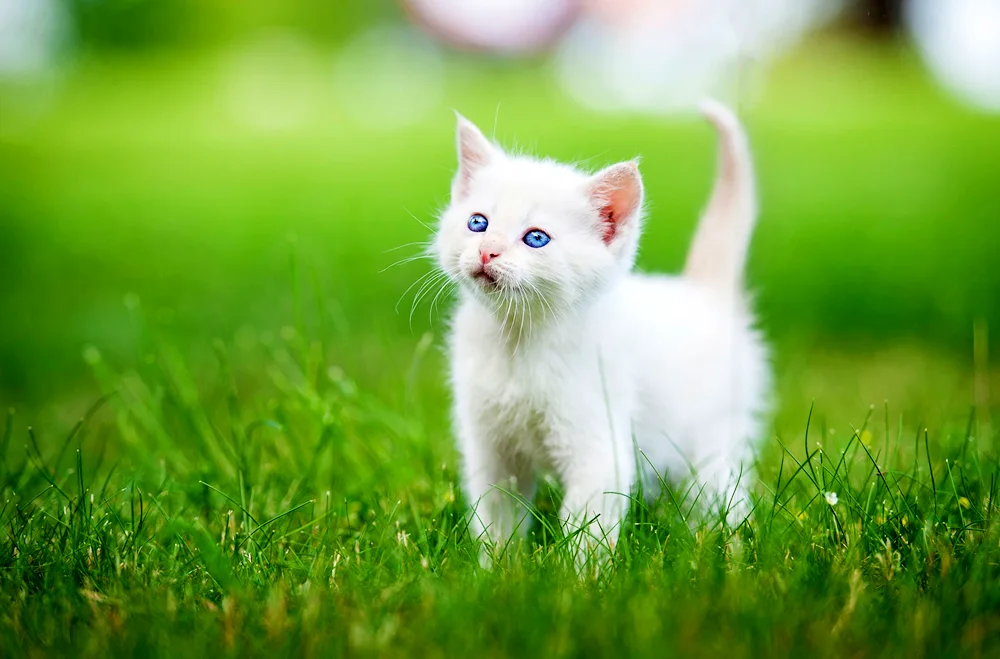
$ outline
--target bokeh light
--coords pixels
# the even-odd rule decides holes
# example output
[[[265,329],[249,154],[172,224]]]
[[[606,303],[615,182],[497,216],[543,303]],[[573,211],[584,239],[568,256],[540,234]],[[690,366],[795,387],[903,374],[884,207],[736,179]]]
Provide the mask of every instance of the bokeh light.
[[[410,27],[385,24],[368,29],[349,41],[337,55],[335,71],[335,91],[337,102],[356,122],[385,129],[395,129],[419,123],[440,103],[444,85],[443,61],[437,47],[426,37]]]
[[[563,32],[577,16],[581,4],[579,0],[404,0],[404,5],[419,24],[436,37],[453,44],[471,48],[506,53],[528,52],[547,46]]]
[[[0,78],[33,75],[45,72],[54,65],[60,52],[65,46],[68,27],[68,18],[62,4],[56,0],[0,0]]]
[[[801,39],[810,30],[835,15],[840,3],[814,0],[673,0],[668,2],[591,0],[588,13],[573,29],[558,51],[557,64],[560,80],[575,99],[589,107],[605,111],[627,110],[655,113],[688,108],[706,94],[747,103],[753,96],[752,86],[771,61]]]
[[[273,31],[258,35],[235,47],[225,59],[223,74],[225,99],[232,115],[240,124],[263,131],[275,131],[293,128],[309,120],[316,111],[317,90],[313,82],[316,76],[316,58],[309,45],[294,33]]]
[[[909,0],[906,13],[907,23],[920,52],[930,69],[941,84],[965,102],[991,112],[1000,112],[1000,0]]]

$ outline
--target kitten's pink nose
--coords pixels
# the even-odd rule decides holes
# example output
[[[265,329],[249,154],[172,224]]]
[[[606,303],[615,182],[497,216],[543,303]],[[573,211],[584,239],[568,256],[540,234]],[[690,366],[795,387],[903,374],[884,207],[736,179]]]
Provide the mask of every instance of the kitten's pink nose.
[[[481,263],[484,265],[488,263],[499,256],[500,256],[500,249],[494,245],[485,245],[480,247]]]

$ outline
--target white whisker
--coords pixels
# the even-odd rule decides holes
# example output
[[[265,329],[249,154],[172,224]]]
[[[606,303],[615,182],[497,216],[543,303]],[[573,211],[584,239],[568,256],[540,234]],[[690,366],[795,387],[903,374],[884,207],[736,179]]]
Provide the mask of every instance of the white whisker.
[[[403,209],[419,224],[431,233],[435,230],[422,221],[408,209]]]
[[[387,249],[382,252],[384,254],[392,253],[393,252],[410,247],[415,247],[417,246],[426,248],[432,245],[434,241],[415,241]]]
[[[437,271],[434,276],[426,281],[420,288],[414,297],[409,316],[409,322],[412,331],[412,321],[416,308],[424,297],[436,286],[443,280],[447,278],[448,274],[443,271]]]
[[[436,274],[436,271],[433,270],[423,274],[419,277],[411,284],[404,291],[400,297],[397,301],[395,305],[395,309],[396,313],[399,313],[399,305],[409,292],[423,280]]]
[[[524,289],[519,289],[519,293],[522,299],[522,309],[520,315],[521,317],[519,323],[519,343],[526,336],[525,331],[525,322],[527,319],[528,314],[530,314],[531,301],[530,297]]]
[[[428,254],[420,254],[411,256],[400,259],[385,267],[378,271],[379,275],[394,267],[407,264],[416,261],[424,259],[432,259],[432,256]]]
[[[450,288],[453,283],[450,278],[446,277],[444,281],[442,281],[438,290],[431,301],[428,314],[428,319],[429,323],[433,323],[433,315],[435,307],[442,294]]]

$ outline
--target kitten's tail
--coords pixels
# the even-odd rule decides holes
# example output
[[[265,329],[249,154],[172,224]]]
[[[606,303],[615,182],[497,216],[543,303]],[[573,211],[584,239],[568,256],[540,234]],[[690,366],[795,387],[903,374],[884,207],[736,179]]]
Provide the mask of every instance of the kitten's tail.
[[[715,128],[719,136],[719,160],[715,185],[708,205],[702,216],[689,252],[683,275],[728,295],[739,296],[743,289],[744,268],[750,240],[757,213],[757,204],[752,160],[747,137],[739,121],[730,109],[713,100],[705,100],[700,106],[701,113]]]

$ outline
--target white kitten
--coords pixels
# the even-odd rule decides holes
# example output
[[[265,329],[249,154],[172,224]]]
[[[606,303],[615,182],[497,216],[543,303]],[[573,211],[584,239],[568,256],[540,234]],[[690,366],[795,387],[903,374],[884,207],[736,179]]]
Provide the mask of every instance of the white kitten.
[[[449,206],[441,218],[434,248],[442,270],[459,283],[460,297],[451,335],[451,364],[457,433],[464,462],[464,491],[474,506],[472,532],[501,546],[527,527],[526,510],[516,495],[532,500],[538,471],[555,472],[565,489],[561,515],[583,561],[587,548],[613,547],[628,507],[630,491],[640,477],[647,492],[663,477],[696,473],[703,499],[714,499],[726,507],[745,498],[752,439],[758,439],[769,390],[768,352],[755,331],[743,288],[744,263],[756,212],[752,166],[746,137],[732,112],[711,101],[701,108],[720,134],[720,166],[711,201],[700,223],[682,277],[654,276],[632,272],[641,226],[643,186],[636,162],[619,163],[590,176],[566,165],[504,153],[461,116],[457,128],[459,163]]]

